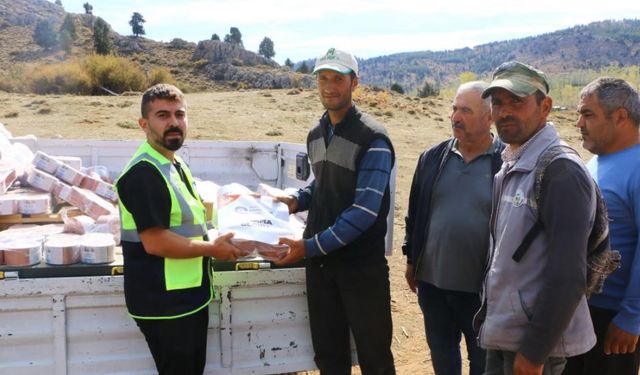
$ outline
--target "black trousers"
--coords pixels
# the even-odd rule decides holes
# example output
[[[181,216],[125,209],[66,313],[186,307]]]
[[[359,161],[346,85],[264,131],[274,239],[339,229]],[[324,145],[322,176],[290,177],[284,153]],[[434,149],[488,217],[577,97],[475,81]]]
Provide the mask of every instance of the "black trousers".
[[[157,320],[135,319],[138,326],[144,335],[160,375],[199,375],[203,374],[206,362],[207,335],[209,315],[207,307],[200,311],[182,318]]]
[[[604,354],[604,342],[608,326],[618,312],[613,310],[603,309],[590,306],[590,312],[597,340],[596,346],[588,352],[578,356],[568,358],[568,362],[563,375],[638,375],[640,364],[640,345],[637,345],[634,353],[610,355]]]
[[[391,350],[392,328],[390,301],[389,270],[385,259],[373,264],[345,264],[335,260],[310,262],[306,269],[307,292],[312,340],[315,355],[314,359],[322,375],[339,375],[351,373],[350,330],[354,337],[360,368],[363,375],[376,374],[396,374]]]

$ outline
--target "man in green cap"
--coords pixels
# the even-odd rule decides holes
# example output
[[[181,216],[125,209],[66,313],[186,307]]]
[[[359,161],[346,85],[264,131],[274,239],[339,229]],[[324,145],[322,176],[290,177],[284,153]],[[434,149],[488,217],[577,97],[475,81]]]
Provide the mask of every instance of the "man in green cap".
[[[320,100],[326,111],[307,135],[307,149],[315,178],[309,186],[288,197],[279,198],[289,206],[290,212],[308,211],[307,225],[302,240],[281,239],[290,249],[286,257],[278,264],[290,264],[304,259],[306,266],[306,284],[312,342],[315,354],[314,359],[322,375],[351,375],[351,351],[349,339],[351,333],[355,342],[360,370],[363,375],[394,375],[395,370],[391,348],[392,334],[392,321],[390,303],[389,269],[385,255],[385,236],[387,232],[387,216],[391,205],[390,178],[395,159],[392,143],[384,127],[373,118],[360,110],[352,101],[352,94],[358,84],[358,64],[353,54],[332,48],[317,59],[314,67]]]
[[[544,73],[523,63],[512,61],[501,65],[494,71],[491,83],[482,96],[491,98],[491,111],[499,136],[507,145],[502,155],[503,167],[494,177],[492,218],[490,222],[491,243],[490,260],[483,293],[483,305],[478,316],[480,345],[487,350],[486,374],[560,374],[566,363],[566,358],[587,352],[596,343],[585,295],[586,283],[587,242],[594,220],[596,209],[595,186],[579,157],[569,152],[559,153],[545,169],[541,183],[540,196],[536,198],[536,165],[540,157],[551,147],[562,144],[554,125],[546,121],[552,106],[552,99],[548,96],[549,86]],[[535,236],[521,257],[516,252],[533,225],[542,225],[541,233]]]

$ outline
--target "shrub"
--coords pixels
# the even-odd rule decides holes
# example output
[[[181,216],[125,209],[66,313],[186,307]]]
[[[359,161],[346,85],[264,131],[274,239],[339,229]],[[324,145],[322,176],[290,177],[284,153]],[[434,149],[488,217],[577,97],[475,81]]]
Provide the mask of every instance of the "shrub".
[[[125,91],[144,91],[146,88],[147,80],[142,70],[135,64],[127,59],[110,55],[98,55],[94,54],[86,58],[82,63],[83,68],[87,73],[91,80],[94,94],[103,94],[102,87],[117,93],[121,93]]]
[[[64,93],[89,95],[92,91],[91,81],[88,75],[82,68],[79,63],[75,62],[70,62],[37,66],[33,68],[30,73],[25,75],[26,78],[25,83],[29,92],[40,94],[60,94]]]
[[[0,91],[13,92],[24,92],[24,83],[22,79],[24,76],[24,71],[25,69],[23,65],[19,65],[15,64],[17,65],[12,65],[9,69],[0,71]]]
[[[421,98],[436,96],[438,96],[440,92],[439,87],[435,84],[428,82],[430,81],[425,81],[423,87],[420,89],[418,89],[417,96]]]
[[[400,94],[404,94],[404,90],[400,84],[398,83],[393,83],[390,88],[390,90],[396,92]]]
[[[165,83],[169,84],[176,85],[176,81],[170,72],[167,68],[162,67],[160,68],[154,68],[150,73],[148,77],[148,81],[147,86],[151,86],[160,83]]]

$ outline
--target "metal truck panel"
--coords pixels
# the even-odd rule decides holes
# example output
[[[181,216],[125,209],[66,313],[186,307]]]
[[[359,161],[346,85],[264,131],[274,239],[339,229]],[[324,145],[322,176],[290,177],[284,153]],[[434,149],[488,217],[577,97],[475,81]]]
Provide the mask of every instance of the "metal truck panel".
[[[0,282],[0,373],[23,374],[153,374],[155,368],[144,339],[133,320],[127,315],[123,293],[123,278],[115,276],[39,279],[8,279]],[[209,307],[210,316],[206,373],[217,374],[268,374],[307,370],[315,367],[310,339],[303,269],[296,268],[248,271],[215,272],[214,279],[216,297]]]

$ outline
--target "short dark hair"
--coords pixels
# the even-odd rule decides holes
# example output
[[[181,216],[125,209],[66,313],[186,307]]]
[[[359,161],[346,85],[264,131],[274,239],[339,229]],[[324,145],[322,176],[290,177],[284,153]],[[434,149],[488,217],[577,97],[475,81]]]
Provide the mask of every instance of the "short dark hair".
[[[143,94],[141,105],[141,111],[142,117],[146,119],[148,115],[148,107],[150,103],[157,99],[164,99],[172,101],[180,101],[185,102],[185,97],[181,90],[174,86],[169,84],[162,83],[149,87]]]
[[[546,94],[539,90],[536,90],[534,94],[535,94],[535,97],[537,105],[540,105],[542,102],[547,96]]]
[[[590,83],[581,90],[580,94],[580,98],[584,98],[591,95],[595,94],[604,111],[605,116],[609,118],[616,109],[622,108],[626,110],[634,125],[638,127],[640,123],[640,100],[638,92],[624,80],[610,77],[600,77]]]

